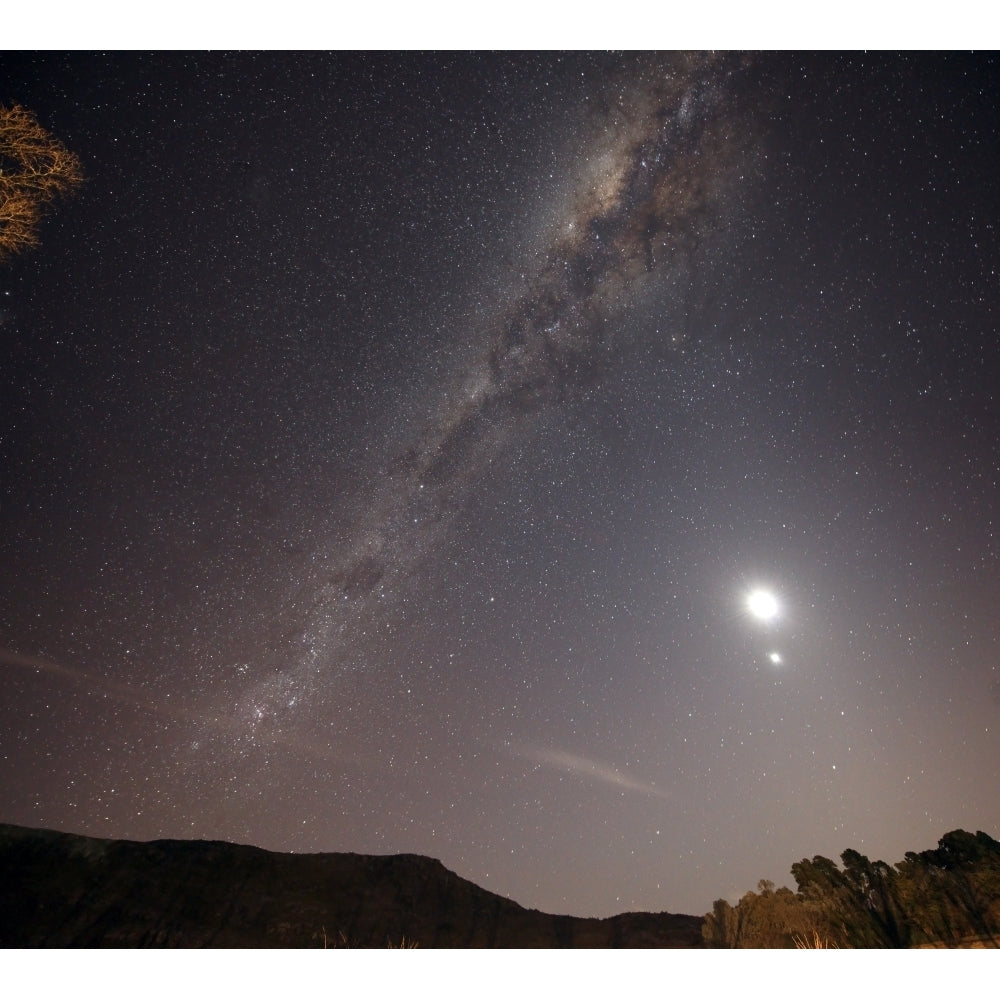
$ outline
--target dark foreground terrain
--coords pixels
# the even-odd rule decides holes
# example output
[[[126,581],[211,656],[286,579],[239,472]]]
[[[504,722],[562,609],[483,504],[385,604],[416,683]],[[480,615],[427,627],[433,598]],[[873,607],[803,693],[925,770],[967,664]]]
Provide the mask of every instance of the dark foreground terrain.
[[[382,947],[404,944],[439,948],[702,948],[701,917],[671,914],[627,913],[604,919],[552,915],[525,908],[455,875],[436,860],[416,855],[375,856],[351,854],[289,855],[221,842],[163,840],[146,843],[98,839],[0,824],[0,946],[8,948],[47,947],[146,947],[219,948]]]

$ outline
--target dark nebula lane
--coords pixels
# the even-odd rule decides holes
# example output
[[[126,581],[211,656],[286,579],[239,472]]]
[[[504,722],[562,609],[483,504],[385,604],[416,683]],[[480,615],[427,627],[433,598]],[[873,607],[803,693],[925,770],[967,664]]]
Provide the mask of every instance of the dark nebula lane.
[[[735,58],[677,57],[645,67],[642,82],[630,82],[596,128],[601,148],[579,152],[585,165],[569,168],[584,179],[568,200],[566,215],[528,288],[491,329],[471,332],[473,340],[489,345],[479,367],[467,375],[467,390],[426,429],[418,445],[399,455],[368,517],[357,527],[347,555],[331,554],[337,567],[316,596],[308,630],[310,642],[296,665],[315,675],[336,670],[338,657],[354,642],[353,630],[389,613],[388,608],[444,532],[466,493],[515,434],[525,433],[536,413],[599,381],[607,357],[630,348],[612,335],[613,319],[639,282],[670,265],[703,237],[705,225],[722,209],[724,188],[750,141],[748,121],[738,118],[734,109],[738,62]]]

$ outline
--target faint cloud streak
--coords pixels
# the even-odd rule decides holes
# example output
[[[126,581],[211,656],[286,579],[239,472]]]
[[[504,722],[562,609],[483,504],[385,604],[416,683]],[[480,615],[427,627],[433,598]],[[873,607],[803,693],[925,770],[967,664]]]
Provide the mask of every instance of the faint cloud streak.
[[[612,765],[563,750],[525,746],[510,748],[516,756],[586,779],[613,786],[626,791],[631,791],[664,800],[669,799],[667,792],[650,783],[629,776]]]
[[[93,693],[99,695],[109,695],[158,712],[164,712],[163,708],[151,700],[148,694],[127,684],[91,675],[77,669],[64,666],[42,658],[24,655],[0,646],[0,663],[60,678],[89,689]]]
[[[230,706],[217,706],[213,709],[192,710],[176,700],[157,700],[149,694],[126,683],[98,676],[39,657],[25,655],[0,645],[0,664],[63,680],[84,689],[93,697],[115,699],[155,713],[172,722],[193,724],[210,733],[213,738],[225,738],[244,749],[255,748],[263,752],[279,749],[317,760],[331,761],[358,766],[376,767],[380,761],[334,745],[284,733],[280,727],[269,731],[261,731],[246,719],[234,716]],[[194,743],[200,746],[202,739],[195,739]]]

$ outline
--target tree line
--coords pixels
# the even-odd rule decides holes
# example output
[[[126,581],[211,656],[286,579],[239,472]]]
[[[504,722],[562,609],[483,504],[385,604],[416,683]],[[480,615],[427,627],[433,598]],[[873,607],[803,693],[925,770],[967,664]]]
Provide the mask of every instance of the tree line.
[[[904,948],[926,946],[954,947],[973,942],[986,947],[1000,947],[1000,843],[986,834],[955,830],[941,838],[936,849],[906,853],[904,860],[892,866],[849,849],[841,854],[841,865],[820,855],[794,863],[790,869],[798,887],[796,892],[763,880],[734,906],[717,899],[703,923],[703,937],[709,947],[740,948],[836,947],[843,948]]]

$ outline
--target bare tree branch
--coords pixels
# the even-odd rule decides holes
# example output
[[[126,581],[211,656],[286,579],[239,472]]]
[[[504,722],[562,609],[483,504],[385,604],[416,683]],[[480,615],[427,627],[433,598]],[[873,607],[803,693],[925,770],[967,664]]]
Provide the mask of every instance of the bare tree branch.
[[[43,128],[32,112],[15,105],[9,108],[0,106],[0,262],[19,251],[38,244],[38,230],[43,210],[58,197],[70,194],[84,182],[80,160],[56,138]]]

